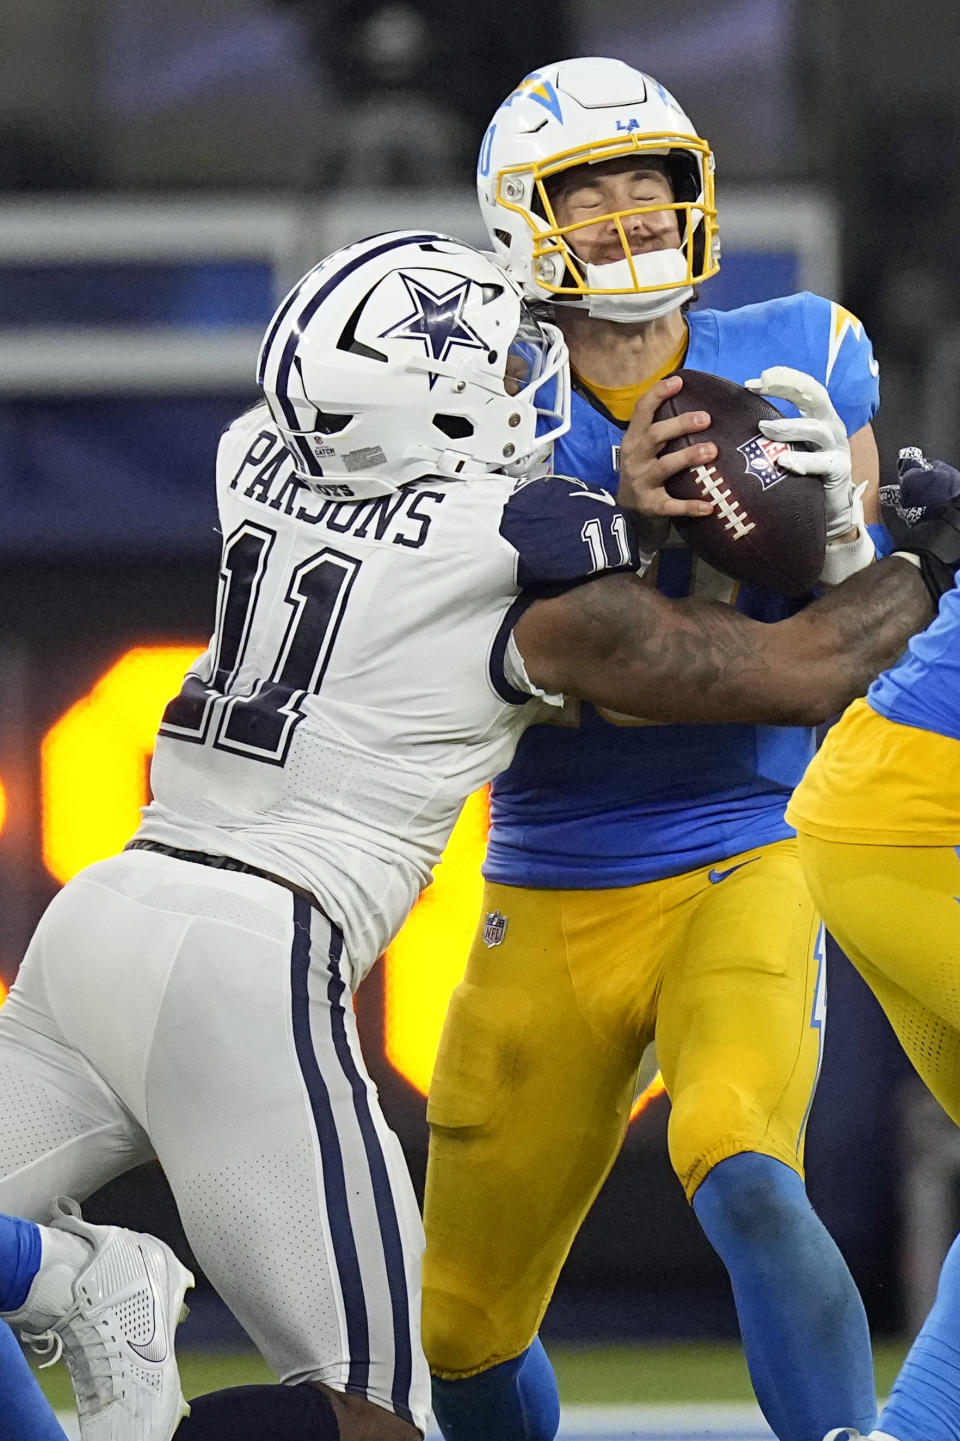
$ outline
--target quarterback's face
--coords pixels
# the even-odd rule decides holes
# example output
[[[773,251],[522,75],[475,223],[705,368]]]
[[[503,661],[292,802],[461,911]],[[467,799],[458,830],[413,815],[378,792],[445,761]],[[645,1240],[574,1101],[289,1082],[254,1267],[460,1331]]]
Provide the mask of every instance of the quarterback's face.
[[[567,235],[567,242],[581,260],[588,264],[603,265],[622,260],[625,253],[613,215],[639,207],[673,203],[674,197],[669,180],[660,168],[641,156],[628,162],[614,161],[598,166],[580,166],[564,175],[551,200],[557,223],[561,227],[574,225],[578,228]],[[639,214],[622,216],[621,220],[632,254],[640,254],[654,250],[679,248],[681,241],[677,212],[672,210],[654,210]]]

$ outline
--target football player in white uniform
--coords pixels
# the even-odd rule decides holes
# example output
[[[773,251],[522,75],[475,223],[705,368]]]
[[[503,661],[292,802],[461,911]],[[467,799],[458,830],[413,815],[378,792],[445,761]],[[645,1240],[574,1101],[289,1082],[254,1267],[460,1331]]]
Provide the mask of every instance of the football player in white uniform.
[[[0,1079],[8,1102],[0,1149],[0,1208],[43,1220],[58,1192],[82,1199],[113,1176],[156,1154],[165,1169],[194,1254],[285,1384],[200,1397],[180,1430],[185,1441],[258,1441],[281,1430],[287,1441],[410,1441],[426,1427],[431,1396],[419,1329],[422,1226],[399,1146],[385,1123],[359,1049],[350,993],[398,929],[440,855],[465,797],[506,765],[522,727],[569,692],[624,711],[680,719],[709,714],[758,720],[819,719],[846,704],[932,614],[928,590],[915,567],[895,559],[852,581],[800,616],[773,627],[707,604],[674,605],[640,582],[630,516],[601,490],[546,474],[553,439],[569,425],[568,367],[560,331],[532,319],[516,286],[487,258],[441,235],[411,232],[379,236],[333,254],[293,288],[266,332],[259,372],[266,399],[225,432],[216,469],[223,546],[215,636],[163,716],[152,771],[153,798],[127,850],[79,873],[43,916],[0,1017]],[[158,1285],[148,1314],[127,1317],[128,1338],[148,1359],[171,1348],[176,1313]],[[167,1441],[177,1421],[117,1428],[110,1441]],[[664,462],[664,475],[691,458],[683,451]],[[686,422],[664,422],[664,441]]]

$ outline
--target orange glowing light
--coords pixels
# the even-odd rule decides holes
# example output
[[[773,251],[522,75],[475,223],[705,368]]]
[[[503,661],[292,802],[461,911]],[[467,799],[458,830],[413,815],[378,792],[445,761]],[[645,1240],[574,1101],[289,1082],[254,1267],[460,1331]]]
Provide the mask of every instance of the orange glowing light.
[[[665,1093],[666,1087],[659,1069],[652,1079],[635,1100],[630,1115],[631,1122],[637,1118],[656,1098]]]
[[[86,865],[120,851],[138,825],[140,808],[147,800],[147,764],[165,703],[179,690],[184,675],[201,646],[140,646],[126,653],[101,678],[87,695],[74,704],[45,735],[41,750],[41,774],[43,853],[45,865],[63,883]]]
[[[0,780],[0,833],[2,833],[7,813],[7,800],[6,793],[1,777]]]
[[[480,872],[489,825],[488,788],[469,796],[438,867],[432,885],[425,891],[385,955],[385,1052],[392,1065],[423,1095],[427,1091],[450,994],[463,975],[482,902],[482,880]]]

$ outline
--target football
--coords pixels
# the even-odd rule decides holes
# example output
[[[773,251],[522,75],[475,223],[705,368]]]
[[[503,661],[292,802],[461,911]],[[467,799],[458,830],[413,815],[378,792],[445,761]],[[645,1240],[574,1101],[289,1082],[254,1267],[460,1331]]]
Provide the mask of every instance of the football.
[[[761,435],[758,421],[782,418],[781,412],[765,399],[724,378],[692,369],[680,369],[684,387],[657,407],[655,421],[703,409],[711,415],[711,427],[669,441],[661,453],[668,453],[702,441],[712,441],[719,453],[709,465],[684,469],[666,482],[666,489],[674,498],[710,500],[716,507],[708,517],[678,517],[672,521],[679,535],[701,559],[733,579],[792,598],[811,591],[823,567],[826,539],[825,508],[821,483],[816,478],[797,475],[781,468],[776,460],[786,447]]]

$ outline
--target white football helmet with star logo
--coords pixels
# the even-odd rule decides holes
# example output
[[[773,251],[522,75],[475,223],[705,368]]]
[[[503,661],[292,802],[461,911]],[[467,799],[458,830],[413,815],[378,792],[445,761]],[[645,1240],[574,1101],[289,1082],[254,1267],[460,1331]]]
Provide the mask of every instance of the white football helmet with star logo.
[[[337,251],[308,273],[289,293],[266,330],[257,373],[269,409],[303,480],[348,498],[392,490],[428,474],[464,479],[495,472],[521,476],[549,469],[554,441],[569,428],[570,397],[566,347],[558,329],[533,319],[518,287],[491,258],[448,236],[412,231],[379,235]]]
[[[496,111],[481,145],[477,178],[481,210],[496,253],[528,298],[575,305],[598,317],[629,322],[658,318],[691,297],[695,286],[719,270],[713,154],[671,94],[655,79],[617,60],[588,57],[552,63],[526,77]],[[558,224],[550,197],[551,181],[566,169],[647,154],[664,160],[675,196],[672,206],[646,205],[564,226]],[[622,218],[664,208],[676,210],[681,238],[681,247],[632,255]],[[623,257],[603,265],[585,264],[576,253],[577,229],[607,220],[618,230]]]

